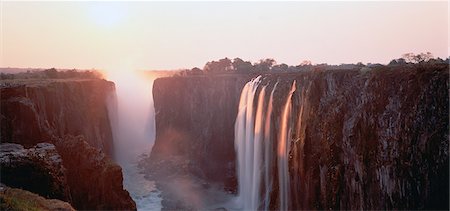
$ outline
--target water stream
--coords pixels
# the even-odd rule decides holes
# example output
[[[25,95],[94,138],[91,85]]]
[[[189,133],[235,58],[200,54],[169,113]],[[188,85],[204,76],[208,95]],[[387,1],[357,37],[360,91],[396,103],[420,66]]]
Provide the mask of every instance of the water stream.
[[[116,96],[112,98],[108,104],[113,133],[115,152],[115,159],[122,167],[124,179],[124,188],[128,191],[135,202],[138,210],[158,210],[162,209],[160,192],[155,186],[155,182],[145,178],[138,165],[139,161],[146,157],[150,154],[155,138],[155,123],[153,101],[152,95],[153,79],[149,79],[135,73],[129,73],[124,79],[123,75],[113,76],[109,79],[115,82],[116,88]]]

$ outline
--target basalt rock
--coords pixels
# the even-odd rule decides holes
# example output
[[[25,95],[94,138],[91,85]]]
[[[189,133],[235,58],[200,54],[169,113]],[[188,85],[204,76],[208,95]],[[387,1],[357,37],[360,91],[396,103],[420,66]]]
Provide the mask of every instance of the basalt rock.
[[[136,210],[135,202],[131,198],[128,192],[123,187],[123,179],[122,170],[120,166],[116,164],[107,156],[99,150],[89,145],[82,136],[75,137],[71,136],[64,136],[66,137],[54,141],[58,151],[62,158],[63,164],[67,170],[67,182],[70,188],[72,199],[72,204],[75,208],[83,210]]]
[[[0,134],[1,142],[17,143],[29,148],[40,142],[49,142],[55,145],[58,153],[61,157],[62,165],[66,170],[65,178],[67,182],[66,188],[70,193],[70,199],[66,199],[77,209],[136,210],[135,204],[127,191],[123,189],[123,179],[121,168],[111,160],[113,156],[113,140],[106,102],[114,95],[115,90],[113,82],[97,79],[60,79],[56,80],[44,79],[28,79],[9,82],[0,81],[0,99],[1,103],[0,116],[1,127]],[[18,187],[22,187],[30,177],[22,174],[12,173]],[[37,168],[44,168],[43,164]]]
[[[153,94],[155,110],[156,132],[156,138],[150,158],[150,163],[168,163],[172,161],[177,169],[178,164],[177,160],[186,160],[187,166],[186,170],[199,177],[210,181],[222,183],[231,189],[235,184],[234,147],[233,143],[234,137],[234,122],[236,117],[241,89],[252,76],[246,75],[228,75],[223,76],[200,76],[161,78],[155,80],[153,88]]]
[[[432,65],[418,64],[401,66],[345,70],[319,70],[296,73],[265,73],[261,83],[271,88],[280,81],[274,93],[273,110],[273,134],[276,138],[280,129],[279,120],[287,94],[294,80],[297,88],[292,97],[292,110],[290,119],[291,139],[289,143],[289,209],[448,209],[449,203],[449,122],[448,92],[449,76],[447,64]],[[245,75],[232,74],[220,76],[193,76],[155,79],[153,91],[156,117],[156,140],[149,163],[165,163],[173,157],[189,160],[187,168],[195,174],[210,181],[236,181],[234,141],[234,126],[241,90],[250,77]],[[279,201],[276,182],[274,182],[270,208],[277,209]],[[236,183],[228,182],[232,189],[236,189]],[[279,179],[275,169],[273,179]]]
[[[51,140],[55,137],[61,137],[65,135],[83,135],[88,140],[90,145],[100,149],[108,155],[112,157],[113,149],[113,143],[111,130],[106,103],[107,98],[114,92],[114,84],[108,81],[97,79],[77,79],[61,80],[29,79],[31,80],[18,81],[11,84],[0,84],[1,107],[0,112],[0,117],[1,127],[0,138],[3,143],[17,143],[27,147],[31,147],[38,143]]]
[[[2,143],[0,146],[0,156],[1,182],[11,187],[23,189],[33,192],[50,199],[58,199],[70,202],[70,196],[69,187],[66,181],[66,171],[62,164],[61,158],[57,152],[54,145],[47,143],[40,143],[33,147],[25,150],[20,144]]]

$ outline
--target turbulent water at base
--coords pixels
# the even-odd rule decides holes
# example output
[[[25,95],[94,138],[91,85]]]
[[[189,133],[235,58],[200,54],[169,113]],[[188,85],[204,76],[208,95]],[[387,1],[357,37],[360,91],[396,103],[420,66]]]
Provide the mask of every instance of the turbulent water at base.
[[[289,150],[290,130],[289,120],[291,105],[291,99],[292,95],[295,90],[295,80],[293,84],[283,109],[281,119],[272,118],[273,95],[278,83],[273,86],[268,102],[265,102],[267,85],[262,86],[257,95],[257,91],[263,77],[259,76],[246,84],[241,93],[238,113],[235,124],[235,149],[237,154],[238,194],[237,202],[240,209],[247,210],[269,209],[273,180],[273,174],[272,170],[273,166],[273,147],[277,146],[278,173],[279,177],[278,179],[280,198],[279,210],[288,210],[287,203],[289,199],[289,184],[287,162],[287,155]],[[280,128],[278,140],[274,140],[271,131],[272,121],[280,121]],[[273,141],[277,141],[278,145],[273,145]]]
[[[152,91],[153,80],[145,80],[137,75],[132,81],[129,77],[125,80],[120,80],[123,78],[112,78],[116,85],[116,97],[113,97],[110,103],[108,103],[114,140],[115,154],[116,161],[121,165],[124,176],[124,188],[128,191],[135,202],[138,210],[158,210],[162,209],[160,192],[155,186],[154,181],[147,180],[139,167],[138,162],[149,155],[154,142],[155,134],[155,124]]]

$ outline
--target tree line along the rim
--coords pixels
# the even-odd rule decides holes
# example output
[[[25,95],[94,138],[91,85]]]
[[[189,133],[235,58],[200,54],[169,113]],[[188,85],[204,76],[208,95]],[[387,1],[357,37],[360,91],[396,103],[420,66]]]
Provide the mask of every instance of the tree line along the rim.
[[[337,69],[360,69],[364,67],[374,68],[386,65],[384,65],[377,63],[371,63],[363,64],[361,61],[355,64],[351,64],[329,65],[325,63],[318,64],[314,64],[314,66],[310,60],[304,60],[298,65],[288,65],[283,63],[279,64],[273,59],[271,58],[262,59],[252,64],[250,61],[244,61],[243,59],[239,58],[230,59],[226,57],[217,61],[208,61],[202,69],[197,67],[190,69],[184,69],[179,72],[178,76],[189,75],[214,74],[233,73],[271,72],[296,72],[312,70]],[[440,58],[434,58],[430,52],[417,54],[411,53],[403,54],[401,58],[391,60],[386,66],[396,66],[427,63],[428,64],[440,64],[444,63],[449,64],[449,58],[444,59]]]

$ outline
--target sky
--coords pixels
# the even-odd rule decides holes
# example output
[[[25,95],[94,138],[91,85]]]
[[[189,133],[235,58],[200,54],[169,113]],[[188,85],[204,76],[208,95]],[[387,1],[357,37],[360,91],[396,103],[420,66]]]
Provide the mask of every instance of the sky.
[[[405,53],[431,52],[435,57],[449,57],[448,28],[448,1],[382,2],[377,1],[363,2],[166,2],[27,2],[0,1],[1,12],[0,67],[11,67],[101,69],[120,68],[165,70],[198,67],[202,68],[207,61],[237,57],[255,62],[263,58],[273,58],[279,63],[298,65],[304,60],[310,60],[314,63],[338,64],[343,63],[388,63],[391,59],[398,58]]]

